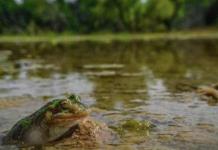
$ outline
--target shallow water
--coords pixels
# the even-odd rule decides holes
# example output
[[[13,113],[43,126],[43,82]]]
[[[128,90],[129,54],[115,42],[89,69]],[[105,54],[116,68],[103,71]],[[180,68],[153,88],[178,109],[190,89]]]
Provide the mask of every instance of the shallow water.
[[[105,122],[110,126],[117,127],[125,121],[130,119],[141,120],[147,120],[153,123],[156,127],[150,131],[140,132],[126,131],[125,134],[121,135],[120,140],[104,146],[110,149],[210,149],[217,149],[218,145],[218,105],[216,101],[205,101],[190,88],[189,86],[208,85],[218,82],[218,60],[218,40],[191,40],[189,41],[167,41],[145,42],[141,41],[105,43],[85,42],[56,44],[46,43],[8,43],[0,44],[0,136],[4,135],[5,131],[9,130],[14,123],[23,117],[33,112],[53,98],[62,97],[71,93],[75,93],[81,96],[83,102],[91,108],[92,112],[91,116],[98,120]],[[8,147],[0,146],[0,149],[17,149],[14,147]],[[47,149],[62,149],[63,147],[55,148],[55,147]]]

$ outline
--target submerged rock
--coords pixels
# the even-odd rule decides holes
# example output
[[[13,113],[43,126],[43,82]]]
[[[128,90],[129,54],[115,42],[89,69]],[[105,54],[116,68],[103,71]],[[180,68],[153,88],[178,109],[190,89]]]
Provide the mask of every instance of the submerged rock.
[[[68,136],[63,138],[60,142],[50,143],[57,148],[63,147],[67,147],[76,148],[74,147],[81,148],[93,148],[100,147],[106,144],[111,144],[118,140],[118,138],[114,132],[109,128],[108,128],[106,124],[97,122],[90,118],[87,119],[87,120],[82,123],[80,123],[78,127],[73,133]]]

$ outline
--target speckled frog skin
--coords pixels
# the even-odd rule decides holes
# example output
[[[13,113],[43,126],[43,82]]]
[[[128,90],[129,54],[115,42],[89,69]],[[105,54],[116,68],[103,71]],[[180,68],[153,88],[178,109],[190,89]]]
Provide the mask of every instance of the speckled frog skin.
[[[88,111],[84,105],[80,102],[80,98],[76,95],[72,95],[65,99],[56,99],[48,103],[44,106],[34,113],[18,121],[7,134],[3,139],[3,144],[7,144],[28,145],[38,145],[47,143],[56,140],[65,134],[70,130],[73,132],[72,129],[85,119],[88,115]]]

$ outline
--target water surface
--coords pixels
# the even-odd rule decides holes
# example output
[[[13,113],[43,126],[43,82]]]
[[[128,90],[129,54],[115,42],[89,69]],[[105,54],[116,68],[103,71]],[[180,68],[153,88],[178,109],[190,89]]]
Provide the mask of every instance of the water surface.
[[[165,41],[145,42],[141,41],[104,43],[90,42],[65,43],[53,44],[44,42],[32,43],[0,43],[0,135],[2,136],[16,121],[40,108],[41,106],[53,98],[62,97],[71,93],[75,93],[81,96],[83,102],[93,110],[91,116],[98,120],[105,122],[110,126],[117,127],[125,121],[130,119],[141,120],[147,120],[153,123],[156,127],[150,131],[140,132],[126,131],[121,137],[120,141],[104,146],[113,149],[190,149],[217,149],[218,145],[218,105],[216,101],[205,101],[192,90],[181,90],[180,85],[184,84],[197,86],[218,83],[217,76],[218,78],[218,41],[214,40],[186,40],[182,41]],[[8,147],[0,146],[0,149],[17,149],[14,147]],[[51,149],[62,149],[54,147]]]

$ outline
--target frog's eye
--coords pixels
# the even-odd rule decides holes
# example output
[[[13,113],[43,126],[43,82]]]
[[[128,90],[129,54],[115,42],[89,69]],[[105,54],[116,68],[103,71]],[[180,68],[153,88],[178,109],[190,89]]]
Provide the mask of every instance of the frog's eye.
[[[68,100],[64,100],[61,102],[61,106],[64,108],[68,108],[68,106],[72,103]]]

